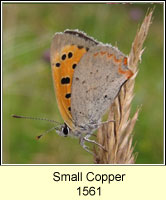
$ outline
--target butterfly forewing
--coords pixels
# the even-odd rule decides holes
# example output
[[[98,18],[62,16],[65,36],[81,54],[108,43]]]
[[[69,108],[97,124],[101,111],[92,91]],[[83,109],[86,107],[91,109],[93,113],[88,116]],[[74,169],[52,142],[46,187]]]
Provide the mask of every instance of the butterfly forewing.
[[[88,51],[92,46],[97,45],[97,42],[94,41],[85,34],[81,32],[71,31],[67,31],[64,33],[57,33],[54,37],[51,46],[51,62],[53,79],[56,96],[59,109],[63,119],[72,130],[73,126],[73,117],[71,114],[71,95],[72,97],[71,88],[73,78],[73,74],[79,63],[81,59]]]

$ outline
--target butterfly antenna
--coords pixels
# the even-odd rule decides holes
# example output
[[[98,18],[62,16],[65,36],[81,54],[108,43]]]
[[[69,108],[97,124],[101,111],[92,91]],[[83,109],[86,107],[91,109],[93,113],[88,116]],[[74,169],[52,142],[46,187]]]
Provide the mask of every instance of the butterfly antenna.
[[[59,125],[62,124],[54,120],[51,120],[44,118],[32,117],[26,116],[12,115],[12,117],[17,118],[29,119],[36,120],[40,120],[47,121],[53,123],[55,123]]]
[[[52,127],[52,128],[48,130],[44,133],[36,137],[37,141],[39,139],[48,133],[54,130],[55,129],[57,129],[57,127]]]

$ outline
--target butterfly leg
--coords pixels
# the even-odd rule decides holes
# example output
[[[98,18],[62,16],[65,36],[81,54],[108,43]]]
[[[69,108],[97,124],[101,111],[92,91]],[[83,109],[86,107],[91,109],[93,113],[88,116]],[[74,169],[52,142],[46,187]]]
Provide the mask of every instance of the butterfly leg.
[[[110,122],[115,122],[115,120],[107,120],[109,121],[105,121],[98,124],[98,128],[99,127]]]
[[[90,150],[88,146],[85,145],[85,140],[86,142],[85,138],[81,138],[80,140],[80,144],[85,150],[91,154],[95,155],[94,154],[91,150]]]
[[[105,151],[107,151],[102,145],[98,143],[94,140],[92,140],[88,139],[89,135],[88,135],[84,137],[85,142],[86,141],[97,145]]]

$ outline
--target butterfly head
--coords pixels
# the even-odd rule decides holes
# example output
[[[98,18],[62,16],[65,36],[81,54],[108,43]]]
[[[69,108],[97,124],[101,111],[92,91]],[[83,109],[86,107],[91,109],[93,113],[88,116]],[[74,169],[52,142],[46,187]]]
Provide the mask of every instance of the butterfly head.
[[[56,128],[56,133],[57,131],[58,135],[66,137],[70,135],[71,135],[71,130],[67,125],[65,122],[63,125],[61,125],[57,130]]]
[[[71,129],[65,122],[64,124],[60,126],[55,128],[56,129],[56,133],[61,136],[65,137],[69,136],[70,137],[74,137],[78,138],[83,137],[89,133],[90,133],[93,131],[89,129],[87,131],[86,126],[84,127],[76,127],[73,123],[73,127]]]

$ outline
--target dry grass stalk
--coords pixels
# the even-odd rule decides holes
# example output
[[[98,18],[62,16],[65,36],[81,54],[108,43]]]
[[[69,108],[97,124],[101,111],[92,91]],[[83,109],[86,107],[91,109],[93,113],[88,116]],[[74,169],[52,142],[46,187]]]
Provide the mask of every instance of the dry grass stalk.
[[[133,42],[131,50],[128,59],[129,67],[134,73],[133,77],[126,82],[121,89],[120,93],[111,106],[109,112],[108,116],[108,120],[115,120],[115,122],[111,122],[103,125],[98,131],[97,136],[97,141],[101,144],[106,148],[107,152],[99,148],[94,150],[95,155],[94,157],[95,163],[100,164],[131,164],[135,163],[136,156],[137,155],[133,153],[134,147],[132,143],[133,141],[132,133],[136,122],[138,117],[138,115],[140,108],[138,108],[134,115],[130,120],[129,115],[130,117],[131,103],[134,95],[133,91],[135,83],[135,79],[138,71],[138,63],[141,59],[141,54],[142,56],[143,51],[142,47],[148,33],[149,27],[151,23],[152,19],[153,9],[147,11],[147,13],[141,26],[137,33]]]

